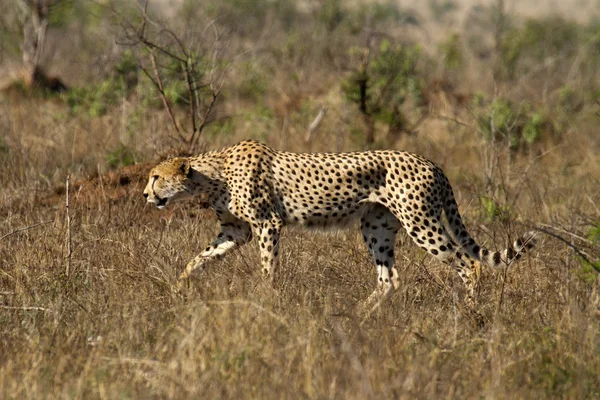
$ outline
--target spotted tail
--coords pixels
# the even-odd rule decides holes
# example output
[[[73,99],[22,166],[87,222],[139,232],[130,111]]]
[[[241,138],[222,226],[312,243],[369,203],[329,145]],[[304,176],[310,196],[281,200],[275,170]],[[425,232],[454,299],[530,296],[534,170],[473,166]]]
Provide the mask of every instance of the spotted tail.
[[[458,210],[458,207],[451,188],[448,182],[446,186],[447,190],[446,197],[443,202],[443,209],[449,224],[451,233],[465,253],[472,258],[477,260],[489,267],[496,268],[502,266],[507,266],[524,255],[529,250],[534,247],[536,240],[534,231],[527,232],[513,242],[512,246],[502,251],[492,251],[480,246],[471,238],[464,225]]]

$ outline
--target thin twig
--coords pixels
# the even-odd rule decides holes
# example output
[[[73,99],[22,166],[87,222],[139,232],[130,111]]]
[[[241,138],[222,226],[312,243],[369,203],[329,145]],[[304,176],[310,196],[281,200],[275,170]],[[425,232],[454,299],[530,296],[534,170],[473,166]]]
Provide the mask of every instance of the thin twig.
[[[6,238],[17,233],[31,229],[41,225],[47,224],[52,222],[54,221],[45,221],[36,224],[20,228],[6,234],[1,237],[0,236],[0,241],[1,241]]]
[[[326,115],[327,110],[327,106],[322,106],[319,111],[319,112],[316,117],[313,121],[308,127],[307,132],[305,136],[305,142],[306,142],[310,141],[313,132],[317,129],[325,115]]]
[[[456,118],[442,115],[434,115],[431,117],[443,120],[447,120],[474,130],[477,131],[477,129],[473,126],[465,122],[461,121]]]
[[[67,260],[66,267],[66,277],[69,278],[71,269],[71,259],[72,253],[71,242],[71,231],[70,227],[71,221],[70,212],[69,193],[69,189],[70,175],[67,175],[66,182],[66,212],[67,234],[67,247],[66,262]]]
[[[188,61],[185,63],[181,63],[188,92],[189,104],[189,111],[192,124],[192,135],[190,140],[194,140],[197,130],[196,111],[196,104],[194,101],[194,94],[195,92],[192,86],[192,80],[190,72],[191,65],[191,61],[188,57]]]
[[[497,314],[499,313],[502,307],[504,299],[505,288],[507,277],[508,269],[510,268],[504,268],[502,274],[502,282],[498,304],[495,313]]]
[[[218,96],[219,96],[221,89],[220,87],[218,90],[212,92],[211,100],[206,109],[203,115],[200,123],[197,130],[197,136],[194,132],[194,137],[193,142],[190,143],[190,151],[194,150],[196,145],[205,126],[206,126],[209,115],[210,114]]]
[[[541,226],[560,232],[571,236],[590,245],[592,245],[591,241],[585,238],[568,231],[562,228],[557,227],[550,225],[541,223],[540,226]]]
[[[586,254],[581,250],[577,247],[561,236],[550,231],[549,230],[537,225],[529,225],[534,229],[553,237],[564,243],[569,247],[573,249],[576,254],[580,257],[588,264],[593,265],[593,262],[591,262]]]
[[[151,50],[157,50],[162,53],[172,58],[181,62],[185,62],[185,58],[179,56],[152,42],[145,37],[136,36],[137,41],[141,43]],[[132,43],[119,43],[117,44],[130,45],[134,45],[138,43],[134,42]],[[172,35],[174,35],[173,33],[167,30],[163,30]],[[132,37],[127,34],[128,38]]]
[[[213,82],[214,77],[213,77],[217,62],[219,38],[219,33],[214,23],[211,23],[211,27],[213,28],[215,36],[215,41],[213,47],[213,54],[211,68],[209,72],[209,77],[207,85],[211,90],[212,98],[201,118],[200,124],[196,127],[195,116],[196,118],[196,111],[200,116],[200,110],[199,91],[194,89],[193,93],[195,94],[196,105],[195,110],[191,106],[194,128],[190,142],[190,151],[194,151],[202,132],[208,121],[208,117],[222,89],[224,81],[224,77],[220,83],[218,89],[215,89]],[[188,84],[188,89],[190,92],[190,103],[192,102],[192,89],[189,82]],[[186,81],[189,81],[189,76],[186,76]]]
[[[30,306],[20,306],[22,307],[16,306],[10,306],[0,305],[0,309],[16,310],[29,311],[35,311],[54,312],[53,310],[42,307]]]

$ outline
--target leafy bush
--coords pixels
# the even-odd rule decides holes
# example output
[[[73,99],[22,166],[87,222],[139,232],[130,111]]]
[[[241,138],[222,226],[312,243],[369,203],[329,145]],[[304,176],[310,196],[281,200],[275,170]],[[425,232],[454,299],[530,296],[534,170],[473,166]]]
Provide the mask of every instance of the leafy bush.
[[[596,245],[600,245],[600,222],[598,222],[588,230],[588,238],[592,243]]]
[[[325,0],[322,5],[317,12],[317,17],[319,22],[323,24],[328,32],[334,31],[342,22],[347,16],[346,12],[343,8],[343,2],[340,0]]]
[[[585,259],[584,257],[580,257],[581,266],[577,271],[577,276],[585,282],[592,284],[598,281],[598,276],[600,273],[600,259],[593,260],[591,259]],[[594,224],[588,229],[587,236],[588,239],[595,248],[600,248],[600,221]]]
[[[456,33],[452,33],[448,38],[448,39],[441,44],[440,48],[443,58],[443,62],[446,69],[453,70],[459,69],[462,65],[463,58],[460,41],[460,36]]]
[[[431,12],[433,16],[436,21],[441,21],[445,19],[448,15],[457,10],[457,6],[454,0],[428,0],[428,5]]]
[[[541,134],[545,124],[545,120],[543,116],[538,112],[534,112],[531,116],[525,123],[522,129],[522,136],[525,141],[529,146],[538,140]]]
[[[242,64],[240,69],[244,71],[243,75],[237,88],[239,95],[251,100],[257,100],[264,95],[268,87],[269,80],[265,72],[261,71],[260,66],[253,62],[250,61]]]
[[[209,17],[217,19],[221,25],[225,26],[235,31],[243,36],[249,37],[263,33],[264,27],[266,22],[275,20],[280,22],[280,26],[285,30],[293,29],[298,20],[298,13],[295,2],[287,0],[216,0],[206,4],[205,9]],[[189,0],[185,9],[192,9],[194,10],[198,8],[198,2]]]
[[[559,103],[558,107],[560,112],[567,114],[571,114],[577,111],[581,104],[581,100],[576,92],[571,86],[565,86],[559,89],[558,97]]]
[[[483,217],[489,222],[504,221],[508,221],[511,216],[510,208],[508,206],[500,204],[493,199],[488,197],[480,197],[483,213]]]
[[[117,78],[123,79],[125,83],[127,88],[131,88],[137,85],[139,71],[138,64],[137,60],[134,54],[131,50],[127,50],[122,53],[118,62],[114,67],[114,73]]]
[[[125,92],[124,81],[112,78],[106,80],[88,87],[74,88],[67,91],[64,95],[64,99],[74,113],[78,114],[85,111],[89,117],[97,117],[105,114],[110,106],[116,104],[118,100],[124,96]]]
[[[561,56],[567,58],[576,52],[580,34],[576,23],[557,17],[542,19],[530,19],[523,26],[510,29],[506,32],[502,40],[501,59],[506,76],[510,78],[526,73],[544,61],[552,57]]]
[[[390,130],[402,130],[405,121],[400,109],[407,99],[412,99],[415,104],[420,104],[423,84],[417,72],[417,65],[421,56],[421,49],[417,46],[406,46],[390,43],[387,39],[380,42],[378,52],[372,56],[367,64],[363,64],[342,82],[342,91],[347,101],[357,104],[363,114],[387,124]],[[363,58],[367,49],[359,48],[354,48],[350,51]]]
[[[135,153],[132,149],[121,143],[120,142],[116,149],[113,150],[106,153],[105,160],[108,166],[112,169],[116,169],[124,166],[133,165],[136,161]]]
[[[523,103],[516,105],[506,99],[500,98],[482,107],[479,112],[477,119],[479,128],[487,141],[506,141],[511,149],[516,149],[524,144],[531,145],[538,141],[542,136],[544,132],[552,130],[552,124],[545,118],[543,113],[527,103]]]
[[[212,138],[219,137],[226,137],[230,136],[234,134],[236,129],[235,120],[232,118],[228,118],[213,122],[206,130],[206,134]]]
[[[111,106],[116,105],[122,98],[126,97],[129,93],[137,84],[137,64],[131,52],[124,52],[119,61],[114,67],[112,76],[102,81],[86,87],[72,88],[66,91],[63,95],[65,101],[73,113],[77,113],[86,112],[90,118],[97,117],[105,114]]]

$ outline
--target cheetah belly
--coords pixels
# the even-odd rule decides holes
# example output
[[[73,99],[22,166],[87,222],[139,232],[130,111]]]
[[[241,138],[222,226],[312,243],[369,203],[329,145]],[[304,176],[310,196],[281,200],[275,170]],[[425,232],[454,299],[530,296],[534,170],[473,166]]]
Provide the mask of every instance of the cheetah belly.
[[[343,227],[348,225],[363,215],[368,210],[370,203],[360,202],[365,197],[357,198],[328,199],[318,200],[312,203],[301,201],[297,201],[292,197],[284,196],[283,211],[285,223],[292,225],[300,225],[308,227]]]
[[[385,183],[382,181],[384,165],[365,158],[358,154],[346,154],[339,156],[328,154],[306,154],[280,153],[273,160],[270,178],[278,203],[279,213],[287,224],[296,224],[311,227],[340,227],[348,224],[365,213],[369,207],[365,202],[373,202],[373,194]]]

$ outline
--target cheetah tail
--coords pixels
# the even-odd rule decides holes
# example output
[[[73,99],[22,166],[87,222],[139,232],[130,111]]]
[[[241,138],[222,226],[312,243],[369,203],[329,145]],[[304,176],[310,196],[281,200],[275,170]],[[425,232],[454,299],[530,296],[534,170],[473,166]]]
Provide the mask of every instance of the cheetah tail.
[[[513,242],[512,246],[502,251],[491,252],[484,248],[479,248],[478,255],[481,263],[494,268],[502,266],[509,266],[513,262],[521,258],[526,253],[535,246],[536,242],[534,230],[522,235]]]
[[[447,189],[443,203],[443,209],[450,227],[450,231],[455,240],[459,243],[460,247],[464,251],[472,258],[477,260],[487,266],[494,268],[505,265],[510,265],[513,261],[517,260],[536,244],[535,231],[527,232],[513,242],[512,246],[502,251],[491,251],[476,244],[467,231],[462,221],[455,198],[450,185],[445,176],[441,175],[444,185]]]

